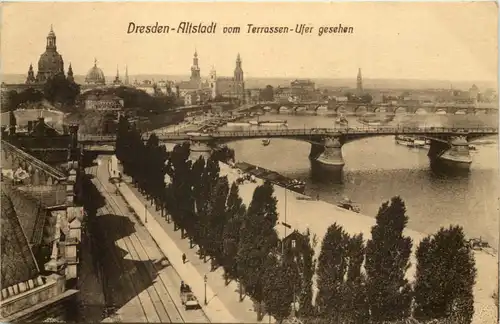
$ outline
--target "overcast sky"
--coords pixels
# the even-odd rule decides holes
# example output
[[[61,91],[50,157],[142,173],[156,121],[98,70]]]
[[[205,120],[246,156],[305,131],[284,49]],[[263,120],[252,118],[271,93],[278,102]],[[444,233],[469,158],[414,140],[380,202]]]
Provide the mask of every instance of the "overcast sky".
[[[25,73],[32,62],[36,71],[38,58],[45,49],[46,37],[52,24],[57,37],[58,52],[63,55],[66,71],[70,61],[75,74],[84,75],[93,66],[95,57],[106,75],[114,75],[118,64],[121,71],[128,64],[129,74],[189,74],[193,53],[196,47],[199,55],[201,73],[206,76],[213,64],[219,75],[232,75],[237,53],[241,54],[245,77],[281,77],[354,78],[360,66],[365,78],[386,78],[496,81],[498,72],[497,63],[497,6],[492,2],[458,3],[275,3],[271,4],[257,3],[56,3],[4,3],[2,8],[1,53],[2,73]],[[129,21],[139,25],[161,24],[176,27],[182,21],[203,22],[217,22],[217,33],[210,35],[156,34],[126,34]],[[246,34],[248,23],[256,25],[292,26],[303,23],[314,27],[313,34],[301,36],[293,33],[280,35]],[[354,27],[354,34],[333,34],[318,36],[318,28],[322,26],[336,26],[340,24]],[[222,26],[241,26],[242,33],[238,35],[226,35],[222,33]]]

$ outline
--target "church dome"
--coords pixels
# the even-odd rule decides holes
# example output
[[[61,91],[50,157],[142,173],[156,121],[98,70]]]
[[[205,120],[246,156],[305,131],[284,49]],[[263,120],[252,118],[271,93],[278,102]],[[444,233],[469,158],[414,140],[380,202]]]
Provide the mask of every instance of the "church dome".
[[[47,41],[46,48],[45,52],[41,54],[38,63],[38,71],[36,79],[39,82],[44,82],[50,77],[61,73],[64,74],[64,64],[62,56],[57,52],[56,40],[56,36],[51,27],[51,29],[47,37]]]
[[[96,62],[93,67],[89,70],[86,76],[85,81],[87,84],[100,84],[104,85],[105,83],[105,79],[103,71],[99,68],[97,67]]]
[[[50,72],[53,74],[60,73],[64,73],[64,69],[63,60],[62,56],[56,51],[45,51],[40,57],[38,64],[38,70],[39,72],[44,71]]]

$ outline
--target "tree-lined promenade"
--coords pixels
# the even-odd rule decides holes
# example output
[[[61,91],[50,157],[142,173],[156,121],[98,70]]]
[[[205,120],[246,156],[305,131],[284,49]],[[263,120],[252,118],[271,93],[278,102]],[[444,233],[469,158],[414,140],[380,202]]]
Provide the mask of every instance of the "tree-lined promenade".
[[[182,235],[200,248],[200,257],[211,262],[213,269],[222,265],[226,282],[233,280],[240,282],[240,299],[243,292],[252,297],[260,306],[259,319],[267,312],[280,322],[294,312],[299,318],[329,323],[402,323],[411,319],[422,324],[436,319],[441,323],[470,323],[474,312],[472,292],[476,274],[474,257],[461,227],[452,226],[427,237],[418,245],[416,254],[417,270],[412,283],[406,277],[413,244],[412,240],[403,234],[408,221],[404,202],[398,196],[381,205],[368,241],[361,234],[349,235],[340,224],[332,224],[323,239],[319,256],[316,261],[314,250],[316,239],[310,232],[295,233],[292,240],[280,238],[276,230],[278,215],[273,185],[266,182],[256,188],[248,207],[243,204],[237,185],[220,174],[219,162],[234,158],[234,152],[226,148],[217,150],[206,160],[202,157],[194,161],[190,160],[190,145],[186,143],[177,145],[169,153],[153,133],[145,144],[138,130],[121,117],[119,123],[115,154],[123,165],[124,172],[132,177],[135,186],[147,197],[154,202],[157,209],[181,231]],[[318,295],[313,301],[314,285]],[[166,185],[165,174],[170,178]]]

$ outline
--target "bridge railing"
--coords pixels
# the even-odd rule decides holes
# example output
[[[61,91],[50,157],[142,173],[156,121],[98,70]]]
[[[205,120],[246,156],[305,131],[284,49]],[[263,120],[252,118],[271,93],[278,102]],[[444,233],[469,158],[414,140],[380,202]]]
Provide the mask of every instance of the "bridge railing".
[[[170,139],[175,140],[192,139],[190,138],[200,139],[242,137],[264,137],[268,136],[277,137],[281,136],[285,137],[290,136],[340,135],[349,134],[385,134],[389,135],[400,134],[467,134],[475,133],[488,134],[498,134],[498,128],[490,127],[477,127],[473,128],[455,127],[410,127],[404,126],[392,127],[377,127],[363,126],[361,127],[337,128],[314,128],[306,129],[302,128],[294,129],[270,129],[237,131],[216,131],[208,133],[197,133],[193,134],[177,132],[175,133],[163,133],[158,136],[160,140]],[[79,142],[111,142],[116,140],[116,135],[79,135]],[[147,135],[142,137],[147,140]]]

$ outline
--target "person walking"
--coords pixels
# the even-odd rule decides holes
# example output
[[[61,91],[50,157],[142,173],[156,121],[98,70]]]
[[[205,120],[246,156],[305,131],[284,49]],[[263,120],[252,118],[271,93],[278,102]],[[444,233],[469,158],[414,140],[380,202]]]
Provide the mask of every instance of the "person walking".
[[[185,264],[186,260],[186,256],[183,252],[182,257],[183,264]]]

